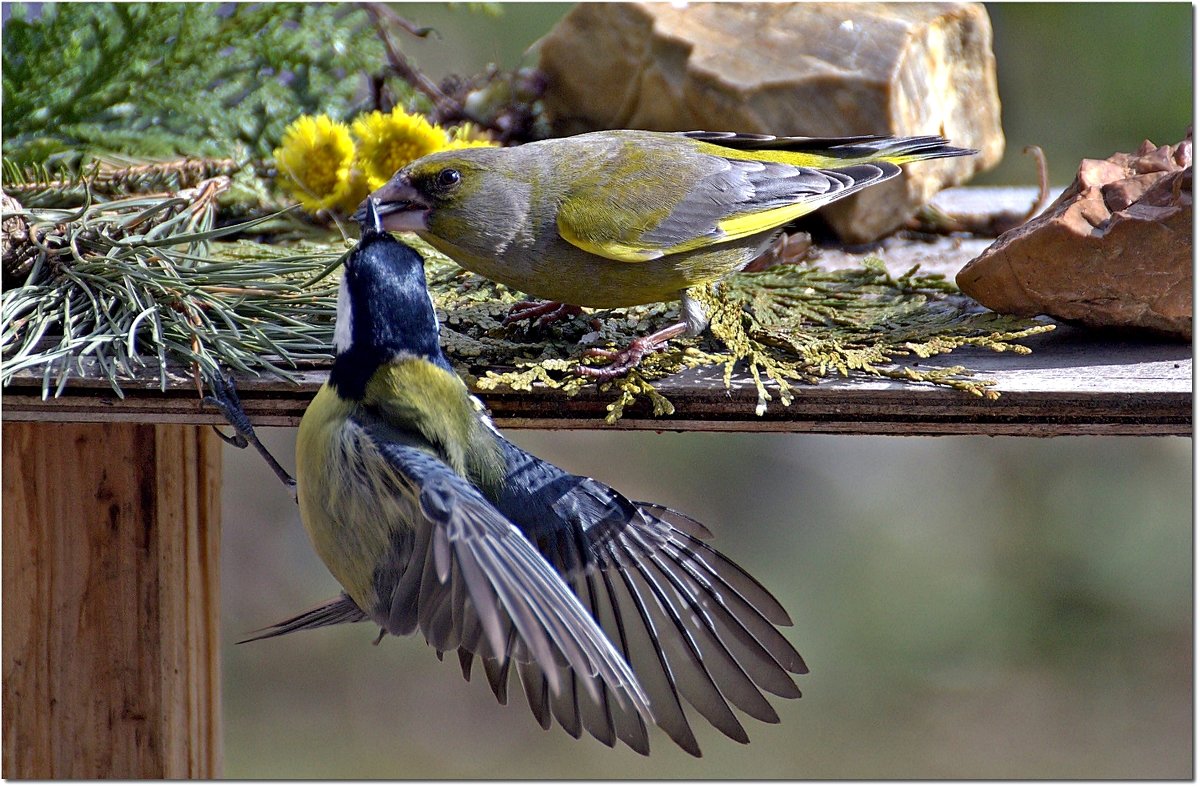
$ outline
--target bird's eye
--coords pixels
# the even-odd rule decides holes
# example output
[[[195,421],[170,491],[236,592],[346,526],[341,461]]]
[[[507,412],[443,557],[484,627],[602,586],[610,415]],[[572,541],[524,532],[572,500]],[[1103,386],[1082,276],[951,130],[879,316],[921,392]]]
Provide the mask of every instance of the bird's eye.
[[[451,168],[440,170],[436,177],[436,185],[441,189],[447,190],[452,188],[458,184],[461,179],[461,175],[459,171]]]

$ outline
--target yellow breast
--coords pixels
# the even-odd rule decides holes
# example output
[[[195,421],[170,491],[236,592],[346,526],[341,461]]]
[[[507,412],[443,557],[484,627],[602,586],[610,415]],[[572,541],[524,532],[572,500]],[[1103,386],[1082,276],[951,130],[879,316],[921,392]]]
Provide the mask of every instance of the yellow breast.
[[[337,580],[360,608],[372,615],[381,607],[374,581],[377,566],[391,554],[395,529],[403,527],[404,517],[402,512],[382,510],[395,505],[384,488],[396,483],[385,463],[359,429],[350,420],[353,404],[339,398],[331,386],[325,385],[311,402],[301,422],[297,442],[297,483],[301,518],[316,552]]]

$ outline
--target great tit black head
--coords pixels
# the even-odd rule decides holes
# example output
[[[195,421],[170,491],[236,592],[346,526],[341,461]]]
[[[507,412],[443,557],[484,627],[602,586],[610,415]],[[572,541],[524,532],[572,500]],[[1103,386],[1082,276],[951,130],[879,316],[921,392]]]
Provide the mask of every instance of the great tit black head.
[[[426,287],[424,262],[419,253],[384,230],[375,200],[369,198],[361,211],[363,220],[360,242],[346,260],[338,297],[334,345],[336,356],[330,380],[344,398],[360,398],[370,377],[380,366],[400,356],[412,356],[424,358],[448,370],[452,369],[442,353],[438,342],[439,326],[432,300]]]

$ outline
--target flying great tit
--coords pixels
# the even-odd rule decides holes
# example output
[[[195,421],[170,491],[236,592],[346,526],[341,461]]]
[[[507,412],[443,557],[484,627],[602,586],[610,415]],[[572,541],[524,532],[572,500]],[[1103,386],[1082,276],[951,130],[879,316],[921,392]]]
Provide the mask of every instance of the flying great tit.
[[[477,658],[498,701],[506,704],[510,675],[515,671],[536,720],[548,730],[553,718],[575,738],[584,730],[610,747],[619,739],[641,754],[650,752],[646,722],[657,724],[685,751],[701,755],[682,705],[684,699],[715,727],[740,743],[749,739],[731,706],[767,723],[780,720],[763,692],[789,698],[801,696],[792,674],[807,673],[805,662],[777,628],[792,624],[782,606],[758,581],[703,541],[712,536],[701,523],[660,505],[632,501],[602,482],[568,473],[505,440],[439,348],[439,327],[419,254],[384,231],[374,203],[370,201],[360,243],[347,259],[338,297],[334,363],[328,382],[311,402],[298,430],[296,470],[301,518],[317,553],[343,588],[341,596],[270,627],[253,640],[338,623],[372,621],[383,634],[406,635],[418,630],[440,655],[455,650],[468,681]]]

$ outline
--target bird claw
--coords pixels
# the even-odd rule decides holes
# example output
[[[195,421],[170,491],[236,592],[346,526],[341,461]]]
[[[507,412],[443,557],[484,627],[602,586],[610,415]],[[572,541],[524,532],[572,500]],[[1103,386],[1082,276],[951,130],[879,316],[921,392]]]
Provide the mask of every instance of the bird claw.
[[[583,355],[596,357],[610,362],[607,366],[599,367],[580,365],[576,367],[577,374],[595,379],[599,382],[610,381],[626,373],[637,366],[646,355],[666,346],[670,340],[687,332],[687,322],[679,322],[666,327],[650,335],[637,338],[624,350],[611,350],[600,348],[588,348],[583,351]]]
[[[582,307],[551,301],[522,301],[513,305],[508,314],[503,320],[503,324],[507,325],[517,322],[533,319],[535,327],[544,327],[560,320],[583,313]]]
[[[217,407],[235,430],[234,435],[227,435],[214,425],[212,427],[217,436],[228,444],[241,449],[246,448],[250,443],[246,436],[254,434],[253,427],[250,423],[240,402],[233,378],[223,373],[219,373],[209,382],[214,394],[202,396],[202,403]]]
[[[217,407],[235,431],[232,436],[225,434],[213,424],[213,430],[224,442],[240,449],[253,445],[266,461],[276,475],[295,496],[297,487],[296,482],[282,467],[257,436],[253,427],[240,401],[232,376],[223,372],[219,372],[209,380],[213,393],[202,398],[202,402]]]
[[[577,374],[594,379],[598,382],[606,382],[618,378],[637,366],[646,355],[665,346],[668,342],[656,340],[651,337],[645,337],[634,340],[626,349],[620,351],[597,348],[587,348],[582,355],[598,358],[609,362],[606,366],[600,367],[580,365],[576,368]]]
[[[623,375],[638,365],[648,350],[644,351],[636,351],[631,348],[618,352],[614,351],[604,359],[612,361],[609,365],[602,367],[597,367],[582,365],[576,367],[577,374],[594,379],[598,382],[607,382]]]
[[[222,432],[215,424],[210,426],[214,433],[225,443],[239,449],[244,449],[249,446],[249,443],[243,435],[236,433],[229,435]],[[204,397],[205,402],[219,407],[211,397]]]

